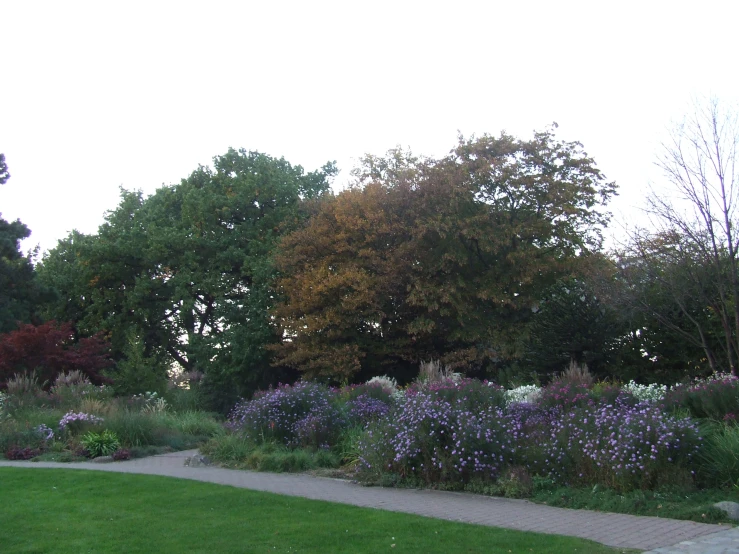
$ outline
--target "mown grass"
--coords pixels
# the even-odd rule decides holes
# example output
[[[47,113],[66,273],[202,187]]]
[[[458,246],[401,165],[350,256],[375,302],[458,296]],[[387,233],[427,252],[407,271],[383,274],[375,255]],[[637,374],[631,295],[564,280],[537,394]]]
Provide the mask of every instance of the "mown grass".
[[[719,501],[739,502],[739,491],[713,489],[691,490],[674,487],[651,491],[633,491],[622,493],[596,486],[592,488],[559,487],[548,490],[535,491],[530,500],[547,505],[575,509],[584,509],[647,516],[653,516],[694,521],[704,523],[733,523],[724,512],[712,506]]]
[[[423,517],[348,506],[164,477],[67,470],[0,468],[0,522],[0,544],[6,553],[161,552],[242,553],[247,552],[335,552],[374,553],[380,551],[438,553],[462,552],[507,553],[587,553],[594,554],[624,552],[581,539],[508,530],[436,520]]]

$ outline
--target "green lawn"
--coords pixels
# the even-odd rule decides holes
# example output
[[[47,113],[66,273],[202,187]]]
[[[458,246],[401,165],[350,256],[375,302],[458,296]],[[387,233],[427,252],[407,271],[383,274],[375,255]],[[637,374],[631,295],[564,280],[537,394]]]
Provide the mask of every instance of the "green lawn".
[[[456,552],[505,553],[612,553],[620,552],[589,541],[572,538],[491,528],[284,496],[173,478],[73,470],[0,468],[0,548],[1,552],[54,553],[119,552],[123,553],[194,552],[210,553],[279,552],[349,552],[353,553],[398,552],[447,553]]]
[[[548,505],[573,509],[584,509],[644,516],[652,516],[694,521],[704,523],[724,523],[730,525],[737,525],[724,512],[712,506],[717,502],[724,501],[739,502],[739,491],[712,489],[698,490],[673,487],[654,491],[644,491],[638,490],[622,493],[599,487],[578,488],[574,487],[562,487],[551,490],[536,492],[530,500]]]

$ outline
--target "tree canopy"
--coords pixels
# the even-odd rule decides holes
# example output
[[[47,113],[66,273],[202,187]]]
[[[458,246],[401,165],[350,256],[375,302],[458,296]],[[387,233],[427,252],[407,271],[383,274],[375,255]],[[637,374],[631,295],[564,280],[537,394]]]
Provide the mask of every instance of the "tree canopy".
[[[471,372],[522,355],[531,315],[545,290],[560,278],[575,273],[580,259],[600,246],[601,229],[609,219],[602,207],[615,192],[578,143],[557,141],[551,129],[524,141],[505,134],[461,140],[446,158],[421,160],[401,151],[391,151],[386,158],[367,157],[355,173],[357,181],[351,189],[315,205],[306,225],[282,239],[278,256],[280,302],[273,311],[285,339],[275,348],[278,360],[313,375],[337,378],[380,372],[402,375],[415,370],[420,360],[439,357],[448,365]]]
[[[277,340],[267,313],[274,299],[270,287],[273,273],[272,250],[278,238],[296,225],[302,216],[301,202],[324,194],[335,171],[333,164],[326,164],[322,170],[305,173],[302,167],[255,152],[229,150],[225,155],[214,158],[213,168],[200,167],[177,185],[162,188],[146,199],[140,192],[122,191],[120,206],[109,214],[96,235],[89,236],[73,233],[45,257],[40,273],[44,281],[66,293],[49,311],[48,316],[75,320],[86,333],[103,331],[111,335],[116,359],[142,355],[163,372],[175,361],[186,371],[204,372],[208,380],[235,397],[271,378],[264,345]]]
[[[47,296],[49,292],[38,284],[35,277],[32,257],[33,251],[25,255],[21,250],[21,241],[30,236],[31,232],[29,228],[19,220],[13,221],[8,221],[0,217],[0,333],[8,332],[17,328],[20,323],[39,322],[36,311],[39,305]],[[10,176],[4,154],[0,154],[0,185],[6,184]]]

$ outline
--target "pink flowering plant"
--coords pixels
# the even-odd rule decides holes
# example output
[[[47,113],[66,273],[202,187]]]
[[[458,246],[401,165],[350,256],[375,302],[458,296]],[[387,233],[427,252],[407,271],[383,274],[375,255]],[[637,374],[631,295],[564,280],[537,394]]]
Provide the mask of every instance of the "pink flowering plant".
[[[465,405],[468,409],[475,410],[490,408],[503,408],[506,404],[505,390],[501,387],[487,382],[476,379],[463,378],[458,380],[449,379],[427,382],[414,382],[406,391],[406,396],[413,396],[420,393],[426,394],[433,398],[446,401],[453,404],[460,403]]]
[[[691,384],[674,387],[668,391],[662,404],[667,410],[687,410],[694,417],[722,421],[726,415],[739,413],[739,381],[735,376],[727,375],[719,379],[701,381]]]
[[[560,407],[566,410],[594,403],[590,387],[584,384],[564,381],[555,381],[542,389],[538,403],[541,406],[549,408],[552,407]]]

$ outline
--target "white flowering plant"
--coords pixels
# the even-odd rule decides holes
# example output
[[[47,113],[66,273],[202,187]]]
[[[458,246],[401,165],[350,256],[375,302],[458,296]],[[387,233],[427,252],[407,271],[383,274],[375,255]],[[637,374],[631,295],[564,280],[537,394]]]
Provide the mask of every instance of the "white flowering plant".
[[[398,385],[396,379],[385,375],[372,377],[369,381],[366,382],[367,385],[379,385],[390,392],[394,392],[398,389]]]
[[[623,390],[633,395],[638,400],[653,403],[663,400],[669,388],[665,385],[652,384],[648,385],[640,385],[631,380],[630,382],[622,386],[622,390]]]
[[[513,403],[534,403],[541,393],[540,387],[533,385],[524,385],[504,392],[505,396],[506,402],[509,405]]]

